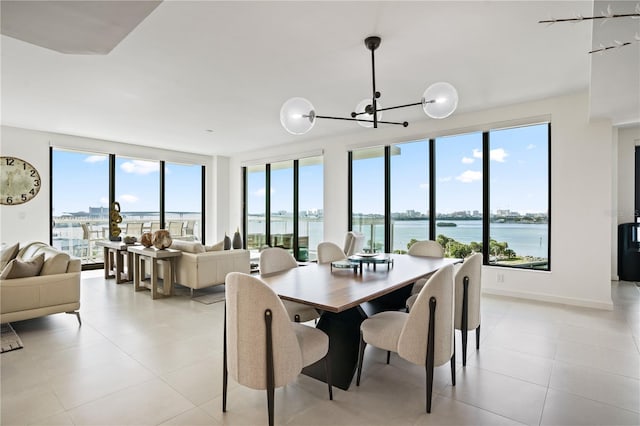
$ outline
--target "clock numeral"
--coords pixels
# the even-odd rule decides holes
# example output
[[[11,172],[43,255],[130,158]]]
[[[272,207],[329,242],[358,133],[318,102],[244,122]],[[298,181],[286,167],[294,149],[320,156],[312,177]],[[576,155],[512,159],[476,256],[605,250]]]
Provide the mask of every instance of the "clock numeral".
[[[23,202],[27,200],[27,195],[25,194],[21,194],[21,198]]]
[[[28,192],[32,195],[35,195],[35,190],[33,188]]]
[[[34,186],[40,186],[40,181],[39,179],[35,179],[34,182]]]
[[[12,158],[6,158],[6,165],[11,166],[15,165],[14,164],[14,161],[16,161]]]
[[[30,177],[36,177],[36,170],[31,170],[30,173]],[[26,167],[25,168],[26,170]]]
[[[7,204],[13,204],[13,200],[12,197],[7,197],[6,200]]]

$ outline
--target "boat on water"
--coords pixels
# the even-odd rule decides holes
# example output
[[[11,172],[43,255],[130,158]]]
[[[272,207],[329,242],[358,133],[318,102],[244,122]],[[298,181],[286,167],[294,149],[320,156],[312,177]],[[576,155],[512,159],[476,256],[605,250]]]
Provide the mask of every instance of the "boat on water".
[[[437,221],[436,226],[441,227],[456,227],[457,225],[456,223],[450,222],[438,222]]]

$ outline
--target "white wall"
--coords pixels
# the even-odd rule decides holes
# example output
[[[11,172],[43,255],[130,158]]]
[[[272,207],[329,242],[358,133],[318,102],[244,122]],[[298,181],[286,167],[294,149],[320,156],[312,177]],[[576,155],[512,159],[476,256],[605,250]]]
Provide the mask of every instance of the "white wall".
[[[633,222],[634,218],[634,199],[635,161],[635,147],[640,145],[640,125],[633,127],[623,127],[617,129],[617,169],[618,190],[617,194],[618,200],[617,223],[624,223]]]
[[[239,170],[242,163],[263,158],[273,160],[312,150],[324,150],[324,183],[325,239],[341,243],[347,228],[347,152],[356,147],[383,145],[508,125],[523,124],[550,118],[552,125],[551,272],[532,271],[493,267],[483,267],[483,285],[486,292],[578,305],[605,308],[612,308],[610,293],[612,236],[612,187],[613,159],[611,122],[605,121],[588,123],[588,94],[581,93],[469,114],[456,114],[444,120],[428,120],[413,123],[406,129],[389,126],[376,129],[363,129],[356,126],[346,134],[339,135],[331,139],[313,140],[276,147],[233,157],[230,162],[230,218],[241,217],[241,180]],[[504,282],[497,283],[498,273],[503,276]],[[326,125],[321,121],[316,125]]]
[[[49,241],[49,195],[50,191],[49,170],[49,146],[90,152],[109,153],[135,158],[197,164],[205,164],[207,172],[206,241],[210,243],[222,239],[219,228],[227,225],[228,211],[224,207],[222,218],[215,214],[214,206],[227,205],[228,189],[220,189],[209,182],[225,182],[228,174],[228,159],[164,150],[115,142],[2,126],[0,133],[1,138],[0,153],[4,156],[16,156],[29,162],[38,169],[42,179],[42,188],[36,197],[28,203],[14,206],[0,206],[0,241],[8,243],[16,241]],[[216,177],[221,173],[223,178]],[[220,196],[223,200],[219,201]]]

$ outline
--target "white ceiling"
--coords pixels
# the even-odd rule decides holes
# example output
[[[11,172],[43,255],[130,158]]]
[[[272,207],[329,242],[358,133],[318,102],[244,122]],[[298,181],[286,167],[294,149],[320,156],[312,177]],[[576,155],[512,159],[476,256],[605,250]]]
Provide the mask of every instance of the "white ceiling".
[[[2,35],[2,124],[206,154],[228,155],[268,146],[333,136],[360,130],[355,123],[320,119],[313,130],[304,136],[291,136],[279,125],[279,108],[288,97],[303,96],[313,103],[318,114],[347,116],[357,103],[371,94],[370,54],[362,42],[367,35],[381,35],[382,45],[376,52],[376,76],[383,106],[417,102],[428,85],[444,79],[459,89],[459,113],[591,89],[592,23],[542,25],[537,20],[593,14],[593,1],[356,2],[272,2],[164,1],[107,55],[76,55],[64,54]],[[640,116],[632,101],[624,112],[617,111],[620,101],[599,88],[591,96],[599,96],[597,116],[607,116],[615,122],[621,116]],[[625,62],[635,66],[637,44],[598,57],[622,76],[634,71],[617,65]],[[418,107],[386,113],[385,119],[428,120]],[[611,20],[605,26],[638,25],[639,19],[630,24]],[[608,77],[608,85],[620,85],[625,79]]]

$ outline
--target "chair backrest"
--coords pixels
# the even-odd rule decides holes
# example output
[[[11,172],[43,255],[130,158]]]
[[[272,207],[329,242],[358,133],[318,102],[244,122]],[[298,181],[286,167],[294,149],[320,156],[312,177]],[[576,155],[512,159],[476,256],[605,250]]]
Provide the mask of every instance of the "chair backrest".
[[[437,257],[441,258],[444,257],[444,250],[440,244],[436,241],[430,240],[425,240],[421,241],[417,241],[409,247],[408,254],[413,256],[432,257]]]
[[[185,229],[185,234],[188,235],[194,235],[195,222],[197,222],[194,220],[189,220],[186,222]]]
[[[398,354],[412,363],[419,365],[425,365],[427,349],[427,339],[430,319],[429,302],[432,297],[436,299],[435,320],[434,355],[434,366],[439,366],[449,361],[453,354],[454,348],[454,340],[453,317],[454,312],[453,267],[449,265],[440,269],[431,276],[420,292],[416,301],[413,305],[399,338],[398,347]]]
[[[160,226],[160,222],[158,221],[152,221],[150,225],[150,232],[152,233],[156,231],[157,230],[161,229]]]
[[[87,223],[82,223],[81,225],[83,232],[83,239],[88,240],[91,238],[91,229],[89,224]]]
[[[142,222],[127,222],[126,225],[125,236],[141,236],[142,232],[143,224]]]
[[[269,308],[272,312],[272,333],[275,387],[283,386],[295,379],[302,369],[302,355],[296,335],[285,308],[278,296],[260,279],[243,273],[233,272],[227,275],[225,281],[227,356],[227,366],[229,373],[238,383],[254,389],[266,389],[266,336],[265,311]]]
[[[293,256],[285,249],[275,247],[273,248],[267,248],[261,251],[259,262],[259,269],[261,274],[266,274],[284,271],[294,268],[298,266],[297,262]]]
[[[332,242],[320,242],[317,247],[317,259],[319,264],[329,263],[334,261],[346,259],[347,257],[342,249],[336,244]]]
[[[345,237],[344,252],[346,256],[350,256],[357,253],[361,252],[363,249],[365,241],[365,237],[364,234],[352,231],[348,231]]]
[[[183,231],[184,222],[180,221],[170,221],[168,225],[168,230],[171,236],[174,237],[181,236]]]
[[[455,287],[455,328],[461,329],[462,321],[463,289],[464,278],[469,276],[469,283],[467,293],[468,300],[467,304],[468,308],[467,312],[467,329],[472,330],[476,328],[480,325],[481,275],[483,258],[481,253],[475,253],[466,259],[456,272],[454,277]]]

